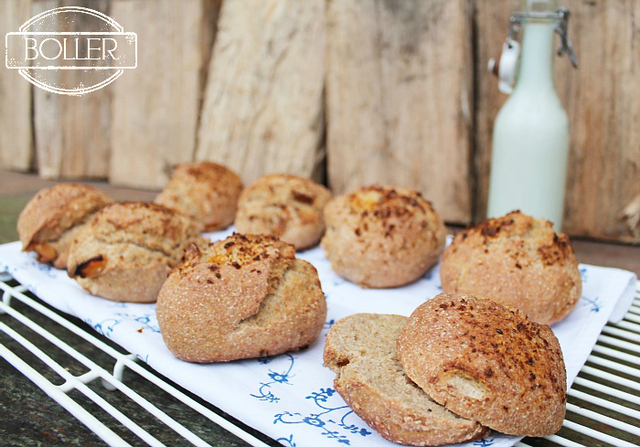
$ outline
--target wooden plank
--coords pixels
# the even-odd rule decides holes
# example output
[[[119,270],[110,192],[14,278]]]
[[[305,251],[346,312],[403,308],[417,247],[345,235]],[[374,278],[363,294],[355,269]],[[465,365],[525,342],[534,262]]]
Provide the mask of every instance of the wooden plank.
[[[476,173],[476,183],[474,191],[474,221],[482,220],[486,217],[491,159],[492,133],[496,115],[509,96],[498,91],[498,79],[486,70],[489,59],[494,58],[498,59],[509,28],[509,17],[513,12],[518,11],[522,4],[520,0],[475,0],[474,4],[475,40],[476,44],[474,64],[476,83],[474,146],[473,168]]]
[[[34,87],[34,110],[35,144],[39,174],[43,177],[52,179],[65,178],[105,178],[108,171],[110,140],[110,92],[108,87],[80,96],[72,96],[53,93]],[[47,84],[73,87],[80,84],[91,85],[98,83],[106,76],[106,72],[77,70],[60,70],[56,71],[38,71],[37,75],[47,79]],[[64,20],[56,16],[49,18],[47,24],[54,22],[55,31],[83,31],[101,29],[105,25],[100,19],[84,14],[76,14],[73,20]],[[34,0],[32,10],[32,16],[56,7],[67,6],[80,6],[90,8],[106,14],[109,14],[109,0],[90,1]],[[47,26],[43,31],[51,31],[51,27]]]
[[[565,207],[564,230],[571,235],[626,242],[640,243],[640,234],[633,216],[624,218],[624,209],[633,211],[634,200],[640,195],[640,128],[637,124],[640,118],[640,103],[637,99],[640,92],[640,28],[633,18],[640,16],[640,1],[615,0],[604,2],[585,2],[578,0],[568,0],[562,4],[571,10],[569,33],[581,66],[575,71],[566,58],[556,60],[556,78],[559,95],[569,115],[571,128],[571,143]],[[506,36],[509,15],[521,5],[519,1],[502,1],[476,0],[476,25],[478,46],[476,66],[477,86],[476,163],[478,186],[475,198],[478,204],[476,219],[484,217],[488,187],[493,121],[506,96],[498,93],[496,79],[486,72],[486,60],[497,55]]]
[[[566,3],[572,12],[570,32],[581,65],[575,72],[564,60],[556,63],[559,94],[570,116],[572,131],[571,157],[569,166],[565,226],[570,234],[640,243],[640,235],[622,219],[623,210],[640,195],[640,95],[640,26],[636,19],[640,16],[640,2],[621,0],[602,2],[586,2],[571,0]]]
[[[449,222],[468,222],[471,218],[471,182],[469,165],[471,141],[472,80],[471,15],[470,3],[466,1],[414,0],[406,1],[359,0],[350,2],[329,0],[327,10],[328,33],[327,94],[327,135],[330,185],[337,193],[370,183],[393,183],[418,189],[433,203],[438,213]]]
[[[322,160],[324,52],[325,41],[324,0],[238,0],[223,2],[215,46],[213,51],[201,121],[196,159],[206,159],[223,163],[238,172],[247,183],[265,173],[284,172],[311,177]]]
[[[187,0],[178,3],[170,0],[145,1],[111,0],[111,16],[128,31],[136,32],[138,40],[138,64],[136,69],[127,72],[113,84],[113,121],[111,129],[112,148],[109,178],[111,183],[144,188],[161,188],[166,184],[172,165],[193,160],[202,89],[203,71],[207,68],[218,4],[215,0]]]
[[[33,157],[31,85],[15,70],[8,70],[4,65],[0,71],[0,168],[24,171],[31,169]],[[5,0],[0,3],[0,36],[4,37],[9,32],[17,32],[20,26],[31,17],[31,0]]]

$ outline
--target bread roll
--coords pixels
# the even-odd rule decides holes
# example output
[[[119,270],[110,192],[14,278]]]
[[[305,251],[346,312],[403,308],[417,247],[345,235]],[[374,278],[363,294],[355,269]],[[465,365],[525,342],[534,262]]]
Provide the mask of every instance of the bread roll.
[[[322,240],[322,245],[334,271],[346,279],[364,287],[379,288],[397,287],[415,281],[428,271],[438,260],[445,243],[446,231],[443,223],[431,206],[418,192],[394,186],[369,186],[334,198],[325,208],[326,233]]]
[[[529,321],[518,310],[511,310],[491,300],[462,294],[447,294],[443,293],[418,307],[408,319],[398,338],[398,357],[407,375],[431,397],[454,413],[506,434],[525,436],[548,436],[560,429],[565,415],[567,383],[564,362],[558,340],[548,326]]]
[[[115,301],[138,302],[154,302],[162,284],[173,267],[179,262],[186,247],[192,243],[206,245],[206,240],[199,235],[200,226],[189,218],[157,204],[141,202],[127,202],[125,203],[113,203],[100,210],[74,240],[69,251],[68,274],[84,288],[95,295]]]
[[[111,198],[96,188],[86,185],[71,183],[61,183],[52,187],[41,190],[29,201],[21,213],[17,223],[18,234],[23,246],[23,251],[32,251],[36,253],[39,261],[53,264],[55,268],[66,269],[68,250],[74,238],[94,213],[112,201]]]
[[[284,174],[273,174],[261,177],[246,188],[240,196],[235,224],[238,232],[248,234],[263,234],[276,236],[281,240],[292,244],[299,250],[317,245],[325,230],[323,211],[324,207],[332,196],[328,189],[310,179]]]
[[[418,446],[447,444],[472,440],[488,434],[489,430],[476,422],[459,417],[434,401],[408,378],[398,360],[396,346],[397,338],[407,318],[402,316],[374,314],[355,314],[337,321],[328,332],[324,350],[324,364],[337,374],[333,386],[352,409],[370,426],[386,439],[401,444]]]
[[[487,220],[466,230],[455,237],[452,244],[446,249],[442,260],[440,273],[443,291],[450,293],[461,292],[488,297],[507,306],[518,308],[532,320],[544,324],[552,324],[562,319],[571,312],[580,298],[582,285],[577,262],[568,237],[563,234],[555,234],[551,222],[534,218],[517,211],[502,217]]]
[[[274,355],[305,347],[316,339],[323,327],[326,316],[326,303],[315,268],[306,261],[296,259],[294,247],[271,236],[256,236],[236,234],[203,248],[190,247],[183,262],[172,272],[163,286],[158,297],[157,316],[163,339],[167,347],[177,358],[191,362],[208,363]]]
[[[155,199],[155,203],[169,207],[192,217],[203,225],[204,231],[217,231],[227,227],[233,223],[237,208],[237,201],[243,186],[242,182],[238,175],[224,166],[208,161],[179,164],[174,168],[171,178],[166,186]]]

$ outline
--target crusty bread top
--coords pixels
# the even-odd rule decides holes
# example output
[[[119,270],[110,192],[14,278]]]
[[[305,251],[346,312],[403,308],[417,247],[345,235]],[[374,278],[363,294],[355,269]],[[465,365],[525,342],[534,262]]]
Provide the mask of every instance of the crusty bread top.
[[[499,218],[489,219],[458,234],[444,253],[440,272],[443,290],[447,292],[463,292],[488,297],[508,306],[518,308],[534,321],[545,324],[552,324],[564,318],[575,306],[580,297],[582,285],[577,261],[567,235],[555,233],[550,222],[515,211]]]
[[[84,288],[95,295],[117,301],[140,302],[155,302],[159,290],[170,271],[180,260],[186,247],[193,243],[206,245],[207,241],[199,234],[200,227],[188,217],[156,204],[144,202],[121,202],[108,205],[94,215],[88,224],[78,233],[70,247],[67,268],[69,276],[73,278]]]
[[[242,187],[242,182],[239,176],[235,172],[224,166],[210,161],[199,161],[197,162],[179,164],[174,167],[170,183],[175,182],[193,181],[198,183],[202,183],[213,187],[218,193],[223,194],[229,191],[239,191]]]
[[[360,188],[350,193],[344,195],[346,207],[349,213],[358,215],[362,218],[371,217],[380,218],[383,220],[389,220],[394,217],[410,216],[413,215],[424,216],[431,215],[434,211],[431,203],[423,198],[420,192],[411,189],[390,185],[373,185]]]
[[[486,435],[489,431],[476,422],[461,418],[435,402],[407,377],[397,357],[396,340],[407,319],[405,316],[361,313],[342,318],[333,325],[327,335],[323,356],[324,364],[337,374],[334,384],[336,389],[354,411],[368,424],[388,440],[407,445],[439,445],[466,441]]]
[[[73,183],[59,183],[50,188],[42,189],[31,199],[20,214],[17,224],[17,228],[24,250],[29,250],[30,245],[35,242],[55,241],[67,230],[83,222],[93,213],[112,202],[111,198],[96,188],[91,186]]]
[[[265,296],[272,294],[285,271],[291,267],[296,259],[294,247],[290,244],[279,241],[276,237],[264,235],[246,235],[235,233],[221,241],[216,241],[203,250],[193,246],[186,250],[183,262],[169,275],[175,279],[193,277],[197,271],[205,267],[210,273],[207,280],[210,284],[220,283],[223,289],[227,287],[238,290],[231,295],[243,298],[233,306],[231,315],[219,314],[220,325],[232,324],[256,313],[261,302]]]
[[[506,434],[532,436],[546,436],[554,433],[561,427],[566,409],[566,375],[562,353],[557,339],[549,327],[529,321],[518,311],[509,309],[490,300],[463,294],[447,294],[443,293],[418,307],[409,318],[398,339],[398,356],[408,376],[435,400],[455,413]]]
[[[419,192],[409,189],[391,185],[383,186],[375,185],[361,188],[350,193],[339,196],[330,201],[325,208],[325,217],[328,224],[335,226],[352,227],[352,232],[357,236],[365,235],[376,237],[393,237],[394,233],[398,232],[402,233],[409,228],[433,233],[434,239],[442,239],[443,244],[446,231],[441,220],[434,210],[430,202],[424,199]]]
[[[325,229],[323,214],[324,207],[331,197],[330,191],[322,185],[310,179],[288,174],[272,174],[263,176],[245,188],[239,197],[236,225],[238,231],[246,233],[275,235],[285,242],[292,243],[298,249],[307,248],[318,243]]]
[[[235,233],[222,241],[211,244],[202,256],[204,257],[196,262],[204,262],[219,266],[226,265],[230,265],[237,269],[249,264],[254,264],[261,261],[276,261],[288,262],[295,259],[295,251],[292,245],[278,240],[276,237],[265,235],[246,235]],[[188,268],[193,264],[188,263],[183,267]]]
[[[250,199],[275,205],[287,205],[297,203],[312,206],[316,208],[322,209],[331,196],[330,192],[327,188],[311,179],[290,174],[268,174],[261,177],[246,187],[240,198]]]
[[[294,247],[273,237],[235,234],[223,240],[215,242],[202,249],[192,245],[186,252],[183,262],[171,272],[158,297],[157,315],[163,338],[170,351],[180,359],[193,362],[215,362],[277,354],[306,346],[318,337],[326,316],[326,303],[315,268],[306,261],[296,259]]]
[[[185,163],[176,166],[168,183],[154,201],[159,204],[166,206],[193,217],[202,222],[205,231],[215,231],[226,227],[232,223],[236,213],[238,197],[243,188],[243,184],[240,178],[236,173],[224,166],[210,161],[198,161],[200,162]]]
[[[95,214],[90,223],[90,228],[85,229],[83,233],[106,244],[130,244],[145,248],[152,251],[160,252],[172,259],[180,259],[185,242],[199,235],[201,227],[190,218],[158,204],[146,202],[117,202],[107,205]]]
[[[334,271],[345,278],[364,287],[395,287],[415,281],[437,262],[445,246],[446,230],[444,224],[428,201],[423,198],[419,192],[389,185],[364,187],[350,193],[335,197],[325,206],[325,218],[327,230],[322,240],[322,245]]]
[[[455,243],[472,238],[481,240],[483,245],[487,248],[494,244],[504,243],[504,239],[517,238],[519,246],[527,253],[538,255],[534,257],[521,260],[526,263],[538,261],[548,266],[568,262],[575,262],[575,257],[568,236],[564,234],[556,234],[553,229],[553,224],[546,220],[534,218],[519,211],[513,211],[504,216],[486,220],[470,227],[456,236]],[[523,252],[517,252],[513,255],[518,262],[518,255]]]

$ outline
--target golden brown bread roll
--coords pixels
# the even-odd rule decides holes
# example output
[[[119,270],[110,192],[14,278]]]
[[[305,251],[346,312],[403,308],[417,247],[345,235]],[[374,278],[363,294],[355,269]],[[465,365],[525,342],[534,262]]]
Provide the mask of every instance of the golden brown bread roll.
[[[397,287],[417,280],[437,262],[445,244],[446,231],[442,221],[435,212],[431,204],[415,191],[394,186],[370,186],[333,198],[325,208],[326,233],[322,240],[322,245],[334,271],[341,276],[364,287],[379,288]]]
[[[491,300],[463,294],[447,294],[443,293],[418,307],[408,319],[398,338],[398,357],[407,375],[434,400],[459,415],[506,434],[526,436],[548,436],[560,429],[565,416],[567,381],[562,353],[557,339],[549,327],[528,320],[519,311],[509,309]]]
[[[127,202],[109,204],[98,212],[76,237],[69,250],[68,274],[92,294],[116,301],[139,302],[155,302],[160,287],[173,267],[179,262],[186,247],[193,243],[205,245],[207,241],[199,235],[200,226],[189,218],[157,204],[142,202]]]
[[[297,250],[308,248],[318,244],[325,230],[323,211],[324,207],[331,197],[330,190],[310,179],[286,174],[271,174],[260,178],[245,188],[240,196],[235,224],[238,232],[246,234],[263,234],[276,236],[283,241],[293,244]]]
[[[243,186],[242,182],[238,175],[224,166],[208,161],[179,164],[174,168],[171,178],[166,186],[154,201],[159,204],[169,207],[189,216],[202,223],[204,231],[214,231],[224,229],[233,223],[237,208],[237,201]]]
[[[296,258],[294,247],[271,236],[258,236],[236,234],[211,244],[206,248],[190,247],[183,261],[169,276],[158,295],[157,316],[163,339],[167,347],[177,358],[191,362],[207,363],[273,355],[306,347],[318,337],[326,319],[326,303],[315,268],[307,262]]]
[[[407,377],[398,359],[396,345],[398,336],[407,319],[405,316],[361,313],[352,315],[339,320],[332,326],[327,335],[323,354],[324,364],[337,374],[333,386],[352,409],[370,426],[386,439],[400,444],[417,446],[450,444],[480,438],[490,431],[478,423],[458,416],[437,403]]]
[[[544,324],[553,324],[569,314],[580,298],[582,285],[577,262],[568,237],[563,234],[556,234],[550,222],[532,217],[517,211],[496,219],[489,219],[458,234],[444,253],[440,273],[443,292],[462,292],[490,298],[508,306],[520,309],[532,320]]]
[[[20,214],[17,224],[18,235],[23,245],[23,251],[34,251],[39,261],[52,263],[56,268],[66,269],[68,250],[74,238],[94,213],[112,201],[110,197],[94,187],[73,183],[61,183],[52,187],[41,190],[31,199]]]

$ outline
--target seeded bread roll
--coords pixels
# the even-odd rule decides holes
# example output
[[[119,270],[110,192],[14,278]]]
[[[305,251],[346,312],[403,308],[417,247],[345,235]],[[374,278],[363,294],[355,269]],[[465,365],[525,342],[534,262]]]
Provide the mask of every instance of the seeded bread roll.
[[[432,207],[417,191],[392,186],[369,186],[334,198],[325,208],[326,233],[322,240],[322,245],[334,271],[341,276],[364,287],[379,288],[397,287],[417,280],[437,262],[445,244],[446,231],[443,223]]]
[[[204,245],[208,242],[199,235],[200,226],[189,218],[157,204],[141,202],[112,203],[99,211],[73,241],[69,251],[68,274],[92,294],[115,301],[138,302],[155,302],[160,287],[173,267],[178,264],[186,247],[193,243]]]
[[[399,315],[365,314],[355,314],[337,321],[328,332],[324,349],[324,364],[337,374],[333,386],[357,415],[381,435],[390,441],[406,445],[427,446],[455,443],[476,439],[488,434],[489,430],[474,421],[461,418],[435,402],[407,377],[397,357],[396,340],[407,318]]]
[[[263,234],[277,236],[280,240],[293,244],[297,250],[308,248],[318,244],[325,230],[323,211],[325,205],[331,199],[331,194],[328,189],[310,179],[284,174],[273,174],[264,176],[248,186],[240,196],[235,224],[238,232],[248,234]]]
[[[451,293],[462,292],[488,297],[507,306],[521,309],[531,320],[544,324],[552,324],[562,319],[572,311],[581,296],[582,282],[577,262],[568,237],[564,234],[556,235],[550,222],[528,216],[516,210],[500,218],[490,219],[466,230],[455,237],[452,244],[446,249],[442,260],[440,273],[443,291]]]
[[[398,338],[398,356],[407,375],[431,397],[454,413],[506,434],[524,436],[548,436],[560,429],[565,415],[567,383],[564,362],[558,340],[548,326],[529,321],[518,310],[511,310],[491,300],[462,294],[447,294],[443,293],[418,307],[408,319]]]
[[[221,165],[207,161],[181,164],[175,167],[170,180],[161,193],[156,197],[155,202],[191,216],[196,220],[202,223],[204,231],[214,231],[224,229],[233,223],[237,208],[237,201],[243,187],[242,181],[236,173]]]
[[[184,261],[172,272],[163,286],[158,297],[157,316],[163,339],[169,350],[178,358],[189,362],[208,363],[274,355],[306,347],[317,338],[323,327],[327,311],[325,299],[315,267],[305,261],[296,259],[294,247],[271,236],[234,235],[201,249],[193,246],[186,252]]]
[[[110,197],[94,187],[72,183],[61,183],[49,188],[40,190],[28,203],[21,213],[17,223],[18,234],[23,246],[23,251],[32,251],[36,253],[39,261],[43,262],[52,263],[54,267],[61,269],[66,268],[69,247],[74,238],[94,213],[112,201]]]

